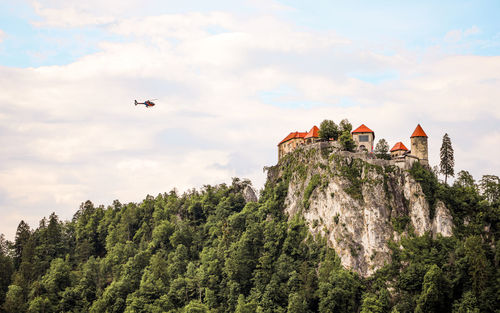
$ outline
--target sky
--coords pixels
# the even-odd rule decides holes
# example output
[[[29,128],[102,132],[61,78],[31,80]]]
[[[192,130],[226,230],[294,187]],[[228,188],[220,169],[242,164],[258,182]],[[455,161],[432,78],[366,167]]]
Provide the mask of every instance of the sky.
[[[376,140],[384,137],[392,147],[398,140],[410,147],[410,136],[419,122],[429,137],[429,157],[431,165],[439,165],[439,150],[444,133],[449,133],[455,153],[455,172],[466,169],[478,180],[485,174],[500,175],[500,27],[499,1],[314,1],[214,0],[210,1],[68,0],[0,0],[0,232],[11,240],[21,219],[35,229],[42,218],[55,211],[62,220],[69,220],[83,201],[90,200],[97,205],[109,205],[117,198],[123,203],[141,201],[148,194],[155,196],[175,188],[180,192],[210,184],[230,183],[233,176],[251,179],[256,190],[265,183],[264,167],[277,163],[277,143],[291,131],[306,131],[326,118],[339,122],[347,117],[355,127],[363,123],[375,131]],[[134,98],[140,101],[156,98],[156,107],[134,106]]]

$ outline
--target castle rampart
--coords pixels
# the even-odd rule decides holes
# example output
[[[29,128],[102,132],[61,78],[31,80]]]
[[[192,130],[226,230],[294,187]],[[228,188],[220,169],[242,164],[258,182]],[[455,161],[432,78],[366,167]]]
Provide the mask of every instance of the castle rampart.
[[[428,137],[422,128],[419,123],[410,138],[411,142],[411,150],[408,150],[402,142],[397,142],[391,150],[391,160],[385,160],[377,159],[373,152],[373,144],[375,137],[375,133],[363,124],[351,133],[356,145],[356,152],[350,152],[341,151],[340,144],[336,141],[322,141],[319,137],[319,129],[315,126],[308,132],[292,132],[278,144],[278,161],[285,155],[300,147],[309,148],[317,148],[334,147],[338,153],[349,153],[370,163],[377,162],[384,162],[379,165],[394,165],[406,169],[411,167],[415,162],[419,162],[425,165],[429,165],[428,160]]]

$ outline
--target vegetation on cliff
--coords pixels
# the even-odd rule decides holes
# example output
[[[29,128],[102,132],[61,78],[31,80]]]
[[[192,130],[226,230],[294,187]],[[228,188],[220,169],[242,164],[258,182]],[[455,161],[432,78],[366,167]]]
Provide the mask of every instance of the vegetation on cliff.
[[[456,227],[454,236],[448,238],[410,235],[392,244],[392,261],[369,278],[363,278],[341,266],[339,258],[322,237],[311,235],[303,219],[298,215],[290,219],[284,212],[284,202],[292,173],[307,174],[305,166],[293,162],[291,156],[284,159],[279,168],[271,168],[268,181],[257,202],[245,202],[243,190],[250,182],[235,179],[231,185],[208,186],[179,195],[175,191],[147,197],[140,203],[123,204],[116,200],[110,207],[96,206],[89,201],[83,203],[71,221],[63,222],[54,214],[40,222],[39,227],[33,232],[25,222],[20,222],[14,243],[0,239],[0,300],[2,312],[494,312],[499,306],[500,274],[497,267],[500,257],[499,224],[500,200],[494,193],[484,194],[476,184],[465,176],[452,186],[439,183],[434,174],[421,167],[412,168],[412,173],[421,185],[429,202],[444,201],[452,213]],[[358,166],[345,164],[343,175],[353,180],[349,186],[356,196],[359,177]],[[317,175],[313,182],[304,186],[311,193],[323,183]],[[489,179],[489,190],[500,190],[500,185]]]

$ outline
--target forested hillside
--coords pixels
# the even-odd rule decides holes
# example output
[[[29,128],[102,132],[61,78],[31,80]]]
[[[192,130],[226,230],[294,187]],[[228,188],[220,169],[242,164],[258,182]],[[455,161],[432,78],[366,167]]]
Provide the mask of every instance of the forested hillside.
[[[145,198],[142,202],[125,204],[116,201],[110,207],[97,206],[89,201],[83,203],[71,221],[63,222],[53,213],[33,231],[24,221],[19,224],[14,243],[1,239],[0,272],[0,301],[3,312],[304,312],[499,312],[500,302],[499,244],[500,185],[494,176],[483,178],[485,185],[480,189],[466,172],[461,173],[453,186],[441,185],[433,173],[421,167],[416,167],[410,172],[421,185],[429,202],[443,201],[453,214],[454,236],[448,237],[409,234],[398,243],[391,243],[392,262],[365,279],[341,266],[339,258],[322,237],[313,238],[299,214],[289,220],[283,208],[290,178],[268,181],[257,202],[246,202],[242,191],[250,182],[234,179],[231,185],[208,186],[179,195],[174,191]]]

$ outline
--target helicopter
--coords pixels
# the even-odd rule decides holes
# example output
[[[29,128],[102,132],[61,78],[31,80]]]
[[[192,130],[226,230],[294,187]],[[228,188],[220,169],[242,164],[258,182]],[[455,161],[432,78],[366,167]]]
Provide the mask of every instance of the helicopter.
[[[157,99],[153,99],[151,100],[146,100],[146,101],[141,103],[136,100],[134,100],[135,105],[142,104],[143,104],[147,107],[151,107],[155,105],[154,100],[158,100]]]

